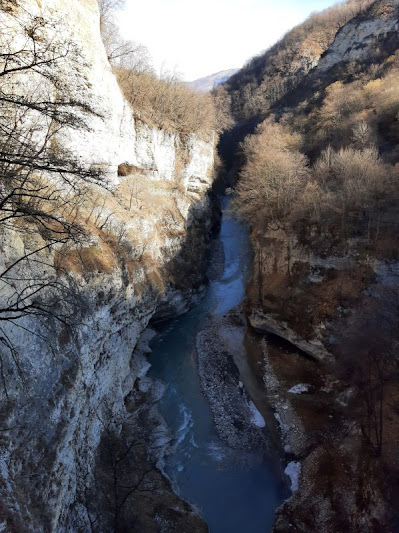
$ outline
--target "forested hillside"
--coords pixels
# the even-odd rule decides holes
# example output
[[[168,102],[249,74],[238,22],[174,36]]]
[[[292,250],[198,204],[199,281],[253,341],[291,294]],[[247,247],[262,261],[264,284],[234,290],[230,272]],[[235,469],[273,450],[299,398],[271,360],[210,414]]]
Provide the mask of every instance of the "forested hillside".
[[[300,490],[279,511],[275,531],[287,531],[289,522],[301,531],[391,531],[397,518],[396,490],[399,473],[394,443],[399,439],[398,399],[399,381],[398,337],[399,281],[398,270],[399,248],[399,65],[398,2],[389,0],[361,1],[350,0],[311,17],[264,54],[255,58],[223,85],[236,124],[225,136],[221,148],[236,146],[235,163],[240,170],[233,207],[240,218],[250,223],[255,259],[254,274],[247,293],[247,314],[258,333],[277,335],[301,351],[290,362],[274,357],[272,348],[265,349],[266,383],[273,374],[280,383],[280,400],[272,400],[282,423],[281,429],[292,457],[302,461]],[[288,370],[286,365],[295,365],[300,374],[307,374],[308,392],[294,399],[284,388]],[[300,422],[304,446],[299,450],[293,433],[283,425],[288,413],[282,408],[282,397]]]
[[[372,4],[374,0],[352,0],[338,4],[320,13],[313,14],[303,23],[286,34],[284,38],[264,53],[251,59],[246,66],[230,78],[225,85],[232,98],[232,112],[235,120],[245,120],[263,115],[286,94],[296,88],[306,76],[316,65],[333,41],[338,31],[360,13],[364,12]]]

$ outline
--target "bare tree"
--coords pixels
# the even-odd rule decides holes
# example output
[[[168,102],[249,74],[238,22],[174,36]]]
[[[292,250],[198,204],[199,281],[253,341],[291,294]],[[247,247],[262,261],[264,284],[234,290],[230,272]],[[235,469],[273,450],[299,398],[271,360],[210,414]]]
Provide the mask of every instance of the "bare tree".
[[[350,407],[352,416],[358,417],[363,436],[376,456],[381,456],[384,444],[384,421],[388,404],[384,389],[389,381],[397,382],[398,376],[398,325],[399,311],[397,290],[384,288],[375,298],[368,297],[367,305],[361,306],[355,311],[342,328],[337,366],[339,375],[345,379],[350,385],[355,387],[357,394],[355,398],[360,400],[360,410],[354,408],[353,401]]]
[[[392,171],[389,166],[384,165],[375,147],[366,145],[362,150],[351,147],[343,148],[338,151],[329,148],[323,151],[320,158],[316,163],[314,170],[315,175],[327,201],[324,206],[324,212],[327,206],[335,213],[335,218],[340,218],[341,227],[345,235],[348,230],[357,233],[361,231],[367,235],[369,241],[374,233],[378,233],[379,221],[379,212],[383,207],[390,195],[392,187],[391,179]],[[369,129],[361,124],[357,134],[363,138],[362,133],[369,136]]]
[[[230,129],[234,125],[234,121],[231,114],[231,97],[223,85],[218,85],[212,92],[213,101],[215,108],[216,118],[216,122],[217,128],[219,133]]]
[[[353,141],[356,147],[360,149],[363,149],[374,145],[373,138],[373,134],[372,129],[368,123],[364,121],[357,123],[353,128]]]
[[[100,15],[100,23],[102,24],[112,18],[115,11],[122,9],[125,5],[125,0],[98,0],[98,3]]]
[[[97,453],[93,471],[88,471],[86,461],[80,461],[77,470],[78,492],[78,501],[81,506],[80,518],[81,526],[86,529],[88,523],[91,531],[95,533],[106,530],[116,532],[132,529],[137,517],[138,506],[134,499],[142,499],[146,493],[154,493],[159,487],[159,475],[155,458],[150,458],[148,454],[148,443],[146,439],[146,431],[140,416],[147,418],[149,410],[153,404],[143,406],[125,418],[115,416],[109,407],[105,406],[102,415],[97,412],[93,413],[101,423],[101,439]],[[152,452],[156,455],[156,446]]]
[[[0,268],[0,290],[2,294],[0,311],[0,344],[8,350],[19,370],[15,347],[4,325],[8,323],[22,328],[21,319],[27,316],[35,318],[54,318],[65,323],[74,313],[66,306],[68,299],[65,295],[69,290],[68,284],[57,277],[47,253],[69,242],[78,243],[84,238],[84,231],[79,222],[79,208],[88,183],[97,183],[105,185],[99,172],[94,169],[85,167],[60,145],[57,139],[62,130],[87,128],[80,112],[94,113],[88,105],[59,95],[62,82],[58,76],[59,68],[65,61],[72,64],[82,60],[78,47],[71,41],[56,38],[53,28],[40,17],[31,16],[24,11],[20,17],[13,15],[14,31],[10,31],[6,21],[2,21],[0,29],[0,233],[6,239],[14,234],[19,235],[24,243],[23,251]],[[0,365],[3,375],[5,360],[1,355]],[[23,36],[23,40],[14,39],[15,34]]]
[[[244,220],[254,226],[277,225],[284,223],[287,217],[292,211],[293,206],[297,201],[299,192],[306,183],[307,169],[306,157],[298,151],[300,138],[280,124],[275,123],[272,117],[260,125],[255,135],[248,136],[242,145],[246,163],[242,171],[237,189],[237,195],[234,201],[234,206],[239,216]]]
[[[151,464],[141,470],[137,470],[137,458],[135,449],[143,447],[144,443],[139,440],[133,439],[129,442],[124,442],[118,434],[110,427],[104,432],[98,460],[96,483],[98,489],[103,495],[111,516],[112,530],[116,532],[121,530],[125,510],[129,501],[136,492],[154,491],[154,487],[151,481],[151,474],[155,469],[155,465]]]
[[[137,181],[138,180],[130,180],[127,186],[128,198],[126,204],[130,212],[133,206],[133,200],[137,209],[141,209],[143,205],[140,197],[143,193],[143,189]]]
[[[115,19],[115,14],[125,6],[125,0],[98,0],[100,15],[100,26],[101,34],[109,62],[114,66],[121,67],[139,72],[151,71],[151,58],[148,49],[143,45],[130,40],[125,39],[121,36],[120,31]]]

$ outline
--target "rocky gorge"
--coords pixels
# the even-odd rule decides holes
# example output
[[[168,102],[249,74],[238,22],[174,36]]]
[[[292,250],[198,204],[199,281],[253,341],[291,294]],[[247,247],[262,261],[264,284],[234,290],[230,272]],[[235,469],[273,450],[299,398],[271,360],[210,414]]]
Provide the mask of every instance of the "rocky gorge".
[[[398,1],[345,2],[341,16],[316,15],[224,83],[235,125],[223,135],[218,147],[223,160],[235,163],[221,189],[236,187],[231,199],[214,194],[217,177],[217,132],[190,132],[157,125],[123,96],[101,40],[97,0],[13,0],[0,3],[1,38],[4,51],[0,75],[3,125],[0,150],[1,171],[0,282],[0,531],[141,531],[145,532],[260,531],[394,531],[397,474],[396,367],[392,362],[370,394],[352,357],[368,353],[369,367],[382,368],[374,353],[393,354],[396,343],[386,344],[396,326],[397,246],[394,193],[380,210],[374,200],[343,208],[343,195],[335,205],[333,193],[345,188],[334,163],[343,154],[337,138],[356,144],[349,158],[366,154],[374,172],[395,179],[396,93],[389,88],[389,109],[372,99],[397,59]],[[257,211],[265,220],[246,218],[239,224],[240,183],[245,183],[246,134],[252,139],[263,132],[254,128],[266,118],[266,127],[293,125],[294,133],[274,129],[276,140],[289,140],[282,150],[304,163],[295,197],[310,189],[310,201],[296,213],[294,200],[281,218],[270,220],[270,194]],[[356,131],[350,121],[354,112],[339,91],[351,83],[368,104],[356,111],[366,125]],[[322,188],[331,175],[340,184],[325,192]],[[255,206],[264,189],[253,189],[250,203]],[[355,168],[356,192],[366,171]],[[365,425],[364,395],[369,402],[369,426]],[[288,203],[290,189],[285,188],[278,204]],[[383,450],[377,420],[386,430]],[[273,158],[280,162],[278,148],[273,146]]]

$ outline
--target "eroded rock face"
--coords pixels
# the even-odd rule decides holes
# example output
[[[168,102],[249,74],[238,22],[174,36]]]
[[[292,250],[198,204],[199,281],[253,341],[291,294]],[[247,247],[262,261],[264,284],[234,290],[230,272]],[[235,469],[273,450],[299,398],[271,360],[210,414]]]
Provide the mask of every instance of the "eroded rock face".
[[[152,406],[159,394],[159,385],[145,378],[148,364],[142,350],[133,351],[163,297],[180,302],[179,296],[168,286],[176,258],[184,246],[194,248],[197,259],[203,256],[209,226],[210,202],[206,194],[212,183],[213,171],[214,137],[207,142],[192,135],[185,138],[149,126],[133,116],[132,110],[123,97],[106,58],[99,31],[99,16],[96,0],[21,0],[13,11],[0,13],[3,23],[9,28],[13,47],[25,41],[21,23],[39,16],[46,21],[43,39],[70,40],[72,52],[53,66],[63,98],[83,104],[74,111],[85,127],[63,128],[56,136],[56,142],[87,168],[98,168],[108,185],[93,201],[94,216],[111,217],[112,223],[105,228],[108,236],[117,241],[117,246],[104,245],[104,235],[88,217],[86,241],[82,244],[86,259],[76,261],[76,250],[62,251],[59,246],[37,255],[34,262],[22,262],[15,271],[20,279],[40,277],[47,270],[52,273],[57,262],[58,279],[69,288],[65,300],[49,288],[45,298],[54,299],[54,312],[67,309],[74,320],[71,327],[56,320],[24,318],[14,323],[4,323],[3,330],[16,350],[14,354],[1,348],[2,368],[6,377],[1,388],[0,447],[0,529],[24,531],[66,531],[89,530],[91,503],[84,495],[93,488],[98,447],[104,432],[111,430],[129,443],[135,439],[135,428],[139,428],[147,450],[142,460],[154,465],[161,450],[160,435],[166,432],[161,418]],[[164,479],[159,501],[151,504],[158,509],[156,531],[170,530],[170,517],[161,505],[173,507],[173,523],[197,532],[204,527],[188,506],[181,503]],[[25,250],[35,250],[46,241],[42,235],[31,236],[8,227],[0,232],[0,268],[1,272]],[[54,85],[32,73],[16,79],[15,88],[20,95],[35,93],[54,97]],[[141,188],[129,205],[125,184],[138,182]],[[117,169],[124,162],[133,170],[127,178],[118,176]],[[12,293],[10,287],[2,283],[0,290],[3,301]],[[96,522],[96,531],[106,530],[100,513]],[[187,307],[192,291],[186,288],[183,303]],[[177,162],[183,151],[185,165],[177,171]],[[137,405],[146,424],[135,419]],[[177,264],[184,264],[188,256],[186,252]]]
[[[307,232],[283,231],[271,231],[262,235],[257,234],[254,276],[249,285],[248,319],[250,323],[262,336],[263,361],[265,389],[279,425],[289,473],[300,465],[301,469],[293,494],[277,511],[274,532],[284,532],[292,528],[298,531],[330,531],[333,523],[336,530],[353,530],[372,531],[376,528],[389,529],[393,508],[387,488],[378,473],[381,469],[381,462],[376,461],[365,444],[361,424],[354,413],[358,390],[343,378],[339,369],[342,364],[346,337],[351,335],[349,317],[357,314],[366,324],[367,308],[373,309],[371,295],[383,302],[386,307],[381,313],[388,314],[390,288],[398,284],[397,261],[382,261],[362,253],[363,239],[334,240],[324,233],[320,235],[308,227]],[[259,253],[259,241],[263,249]]]
[[[285,340],[298,348],[316,360],[326,364],[333,360],[331,355],[325,348],[319,339],[313,339],[309,341],[300,337],[296,332],[289,327],[287,323],[277,320],[270,314],[264,313],[260,310],[254,310],[249,318],[252,327],[260,333],[275,335]]]
[[[203,192],[209,185],[213,163],[214,140],[211,135],[209,142],[201,141],[193,135],[183,141],[176,132],[165,131],[146,125],[139,117],[133,118],[132,110],[122,94],[106,56],[99,30],[99,14],[96,0],[63,2],[56,0],[19,0],[17,9],[10,13],[1,12],[2,22],[13,37],[13,48],[26,44],[25,28],[38,18],[45,20],[41,33],[42,38],[55,42],[54,49],[62,56],[49,64],[51,75],[57,77],[57,90],[64,101],[77,102],[81,108],[77,113],[87,128],[70,129],[64,128],[57,135],[57,141],[88,166],[93,165],[104,171],[113,185],[118,185],[117,166],[124,163],[145,171],[153,179],[173,181],[176,177],[177,151],[183,150],[187,163],[184,170],[184,183],[187,188],[192,187]],[[30,94],[35,91],[41,94],[54,96],[54,85],[32,71],[26,84],[26,76],[21,76],[18,91],[22,94]]]
[[[377,2],[371,8],[366,17],[358,17],[346,24],[338,33],[334,41],[318,64],[317,71],[321,73],[325,72],[338,63],[349,61],[359,61],[366,60],[374,50],[380,39],[388,40],[390,34],[396,35],[399,27],[398,14],[398,4],[397,0],[389,2]]]

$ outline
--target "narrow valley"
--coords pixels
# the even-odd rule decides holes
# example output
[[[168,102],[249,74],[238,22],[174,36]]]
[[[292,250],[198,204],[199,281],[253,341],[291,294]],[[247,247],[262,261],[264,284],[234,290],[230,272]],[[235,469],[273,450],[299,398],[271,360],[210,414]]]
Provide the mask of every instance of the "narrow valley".
[[[299,24],[272,43],[273,28],[289,0],[279,6],[195,5],[196,18],[180,0],[162,0],[162,5],[119,0],[0,0],[0,533],[397,533],[399,527],[399,0],[320,0],[320,11],[313,12],[314,1],[295,2]],[[177,37],[176,55],[191,49],[187,68],[195,70],[218,54],[232,52],[227,43],[230,34],[243,47],[259,27],[256,13],[262,13],[262,51],[237,69],[215,68],[213,75],[190,82],[159,66],[160,56],[135,39],[147,27],[146,39],[169,53]],[[211,17],[218,23],[219,50],[209,52]],[[179,34],[206,15],[201,35]]]

